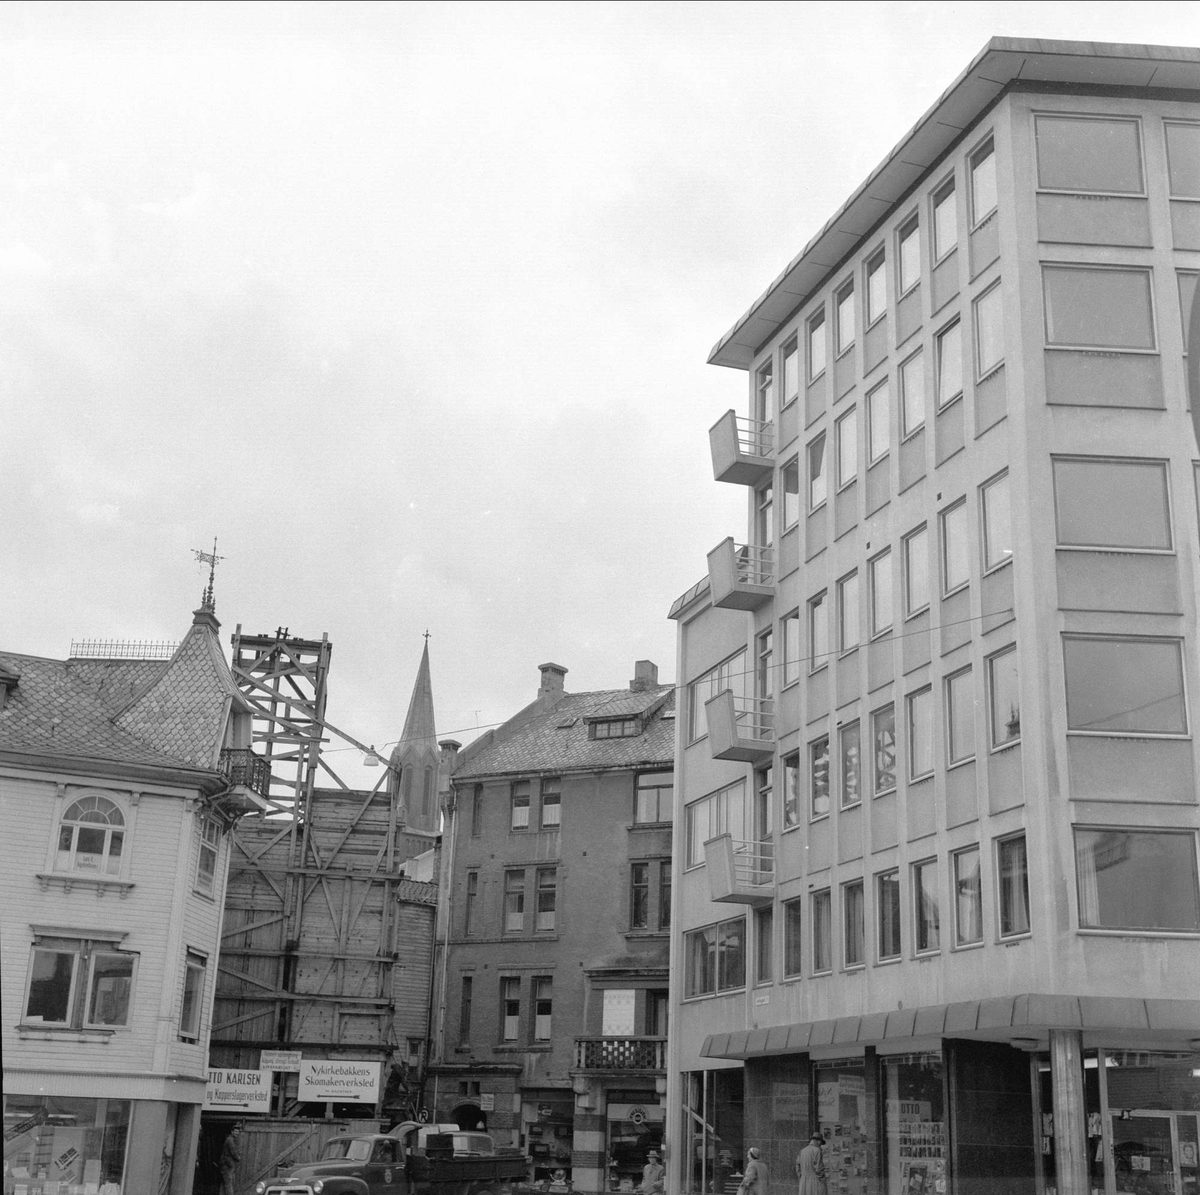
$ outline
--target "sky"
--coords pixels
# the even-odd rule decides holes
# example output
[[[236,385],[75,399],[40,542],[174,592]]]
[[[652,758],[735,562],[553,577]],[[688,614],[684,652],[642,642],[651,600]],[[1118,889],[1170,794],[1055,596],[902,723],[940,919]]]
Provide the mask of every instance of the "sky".
[[[399,736],[425,639],[429,645],[438,734],[465,742],[535,698],[540,662],[565,665],[569,692],[625,687],[642,657],[676,681],[671,602],[706,573],[706,553],[727,536],[746,538],[746,490],[713,482],[707,430],[729,408],[747,413],[747,375],[705,364],[709,350],[994,35],[1198,46],[1200,6],[1190,3],[467,3],[0,3],[0,642],[7,650],[64,658],[74,639],[180,640],[208,576],[192,552],[218,544],[216,603],[224,640],[236,628],[332,640],[328,718],[359,740],[382,747]],[[350,750],[340,762],[350,780],[360,757]]]

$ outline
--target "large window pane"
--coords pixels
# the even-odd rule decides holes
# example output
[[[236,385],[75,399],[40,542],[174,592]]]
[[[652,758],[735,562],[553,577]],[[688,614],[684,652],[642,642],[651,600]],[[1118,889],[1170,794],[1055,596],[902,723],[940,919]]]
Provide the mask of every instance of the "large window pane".
[[[881,252],[866,265],[866,321],[868,327],[886,313],[886,275],[884,254]]]
[[[1025,839],[1022,835],[1000,841],[997,845],[1000,929],[1001,937],[1021,935],[1030,932],[1030,918],[1027,856]]]
[[[1051,345],[1120,349],[1154,349],[1155,339],[1150,293],[1150,271],[1135,269],[1078,268],[1061,266],[1043,266],[1043,281],[1047,343]]]
[[[936,336],[935,343],[935,356],[937,399],[938,408],[941,409],[961,394],[963,390],[961,330],[961,322],[956,320]]]
[[[825,371],[826,365],[826,333],[824,311],[815,316],[809,321],[808,328],[809,363],[809,378],[814,379]]]
[[[1070,730],[1116,733],[1186,733],[1187,727],[1183,693],[1181,646],[1177,640],[1064,637],[1068,726]]]
[[[899,871],[893,871],[877,876],[878,923],[879,927],[878,954],[881,961],[899,957],[901,953],[901,933],[902,913]]]
[[[794,338],[783,350],[783,405],[787,405],[798,396],[799,388],[799,367],[797,342]]]
[[[901,295],[906,292],[920,280],[920,248],[919,225],[915,217],[900,231],[898,239],[899,259],[898,269],[899,287]]]
[[[914,780],[929,774],[933,769],[933,705],[932,690],[927,688],[911,695],[907,698],[909,719],[909,777]]]
[[[32,972],[24,1021],[39,1021],[49,1024],[66,1024],[70,1019],[74,975],[79,956],[77,952],[46,949],[37,949],[33,951]]]
[[[929,606],[929,557],[927,528],[921,528],[904,539],[905,595],[906,616],[910,616]]]
[[[718,991],[744,986],[745,982],[745,918],[738,918],[719,924],[718,929],[718,970],[717,981]]]
[[[915,930],[915,948],[918,953],[936,951],[940,945],[940,922],[938,880],[938,869],[936,860],[930,860],[913,866]]]
[[[755,979],[756,983],[770,982],[773,977],[773,908],[769,906],[755,910],[754,914],[756,951]]]
[[[839,729],[840,778],[841,788],[841,806],[845,808],[858,804],[862,799],[861,784],[861,735],[859,722],[855,721]]]
[[[969,580],[969,553],[967,507],[965,502],[960,502],[942,513],[941,518],[943,593],[948,594],[967,584]]]
[[[1164,122],[1166,137],[1170,186],[1170,195],[1175,198],[1200,199],[1200,124]]]
[[[1017,654],[1014,647],[988,659],[989,708],[991,737],[992,748],[1004,746],[1020,739],[1020,704]]]
[[[919,351],[900,365],[900,379],[902,426],[902,435],[907,437],[923,426],[926,419],[926,397],[924,355]]]
[[[1095,547],[1169,549],[1171,545],[1166,463],[1159,461],[1056,459],[1053,463],[1058,544],[1062,545]]]
[[[847,967],[861,966],[864,962],[865,911],[863,882],[859,880],[845,885],[843,889],[843,928],[844,962]]]
[[[855,317],[853,284],[849,284],[838,293],[836,300],[836,315],[837,351],[839,355],[847,349],[853,342],[855,338]]]
[[[1013,552],[1009,489],[1009,476],[1006,472],[980,488],[983,526],[983,551],[985,572],[1011,560]]]
[[[789,977],[801,975],[802,970],[802,936],[803,902],[802,897],[784,903],[784,974]]]
[[[896,786],[896,754],[894,706],[889,705],[872,713],[872,736],[874,767],[874,792],[875,796],[894,790]]]
[[[1143,189],[1138,121],[1132,120],[1039,116],[1035,120],[1039,187],[1050,189],[1072,191],[1141,194]]]
[[[873,636],[889,629],[893,623],[892,566],[892,556],[890,549],[869,561],[871,616],[870,634]]]
[[[982,378],[1004,360],[1004,346],[1001,292],[1000,285],[995,285],[975,302],[976,364],[976,377]]]
[[[947,746],[948,762],[952,765],[974,757],[975,751],[975,698],[972,669],[967,668],[947,678],[946,685],[947,713]]]
[[[981,876],[980,865],[980,851],[978,847],[972,847],[955,853],[954,859],[955,909],[955,937],[957,945],[968,945],[982,942]]]
[[[957,247],[957,214],[956,193],[953,178],[934,194],[933,209],[934,257],[935,261],[941,259]]]
[[[995,209],[997,204],[996,163],[993,143],[990,141],[972,155],[970,165],[972,225],[976,225]]]
[[[857,414],[854,408],[837,420],[836,429],[837,457],[838,469],[837,484],[840,489],[856,478],[858,461],[857,438]]]
[[[830,750],[828,736],[824,736],[809,745],[810,775],[811,817],[815,818],[827,815],[830,810],[830,790],[829,786]]]
[[[125,1026],[128,1021],[134,962],[132,954],[94,953],[92,959],[86,1024],[112,1026]]]
[[[1197,881],[1196,845],[1194,833],[1134,831],[1115,829],[1076,829],[1075,834],[1077,880],[1081,927],[1087,928],[1200,931],[1200,892]]]
[[[874,388],[867,396],[869,464],[873,464],[887,454],[890,446],[890,389],[887,379]]]
[[[831,934],[831,893],[829,888],[813,894],[812,901],[813,969],[816,973],[829,971],[832,967]]]

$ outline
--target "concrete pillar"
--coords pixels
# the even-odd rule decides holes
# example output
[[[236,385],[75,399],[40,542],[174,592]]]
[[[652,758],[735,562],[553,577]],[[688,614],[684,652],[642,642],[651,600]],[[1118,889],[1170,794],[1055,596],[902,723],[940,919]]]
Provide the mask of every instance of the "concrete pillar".
[[[1049,1033],[1054,1127],[1054,1144],[1058,1195],[1089,1195],[1090,1184],[1086,1148],[1087,1144],[1081,1034],[1076,1031],[1051,1029]]]
[[[195,1171],[200,1125],[200,1105],[180,1104],[177,1112],[175,1132],[175,1145],[169,1195],[191,1195]]]
[[[167,1140],[168,1122],[168,1104],[162,1101],[133,1100],[131,1110],[130,1136],[123,1189],[130,1192],[158,1192]]]

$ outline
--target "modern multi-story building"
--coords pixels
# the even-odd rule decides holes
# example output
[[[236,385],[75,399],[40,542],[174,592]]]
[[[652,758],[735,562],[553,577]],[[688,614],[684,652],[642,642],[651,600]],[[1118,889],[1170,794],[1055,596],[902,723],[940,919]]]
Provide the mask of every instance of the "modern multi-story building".
[[[243,813],[265,807],[267,762],[250,751],[250,710],[233,681],[218,641],[210,588],[184,640],[172,653],[129,652],[126,645],[85,645],[67,661],[4,652],[0,659],[0,799],[7,858],[0,880],[0,937],[3,946],[4,1192],[31,1195],[73,1192],[191,1192],[204,1085],[230,828]]]
[[[708,556],[708,576],[675,602],[680,685],[668,1138],[668,1190],[725,1191],[752,1143],[762,1147],[776,1191],[792,1182],[793,1159],[814,1128],[823,1134],[831,1189],[842,1194],[1015,1190],[1090,1195],[1200,1190],[1200,889],[1197,882],[1200,538],[1183,330],[1200,268],[1200,50],[994,39],[718,344],[709,360],[748,373],[749,415],[726,414],[710,431],[715,477],[748,491],[748,542],[722,541]]]
[[[544,663],[536,701],[457,755],[442,855],[446,873],[435,989],[436,1022],[433,1064],[425,1095],[437,1119],[488,1128],[501,1142],[522,1146],[532,1159],[535,1181],[567,1181],[575,1191],[631,1190],[639,1180],[649,1152],[663,1141],[673,796],[674,689],[658,683],[656,666],[640,660],[628,689],[574,694],[564,692],[565,667]]]

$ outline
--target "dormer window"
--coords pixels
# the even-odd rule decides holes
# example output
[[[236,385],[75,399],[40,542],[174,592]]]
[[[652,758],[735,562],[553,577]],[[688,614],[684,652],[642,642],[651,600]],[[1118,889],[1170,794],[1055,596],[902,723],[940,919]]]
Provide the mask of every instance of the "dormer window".
[[[592,722],[590,727],[591,733],[590,737],[595,740],[630,737],[637,737],[641,732],[641,724],[639,718],[622,718],[618,719],[600,720]]]
[[[116,804],[103,796],[89,795],[76,800],[66,810],[60,823],[55,870],[87,872],[99,875],[119,875],[125,830],[124,816]]]

